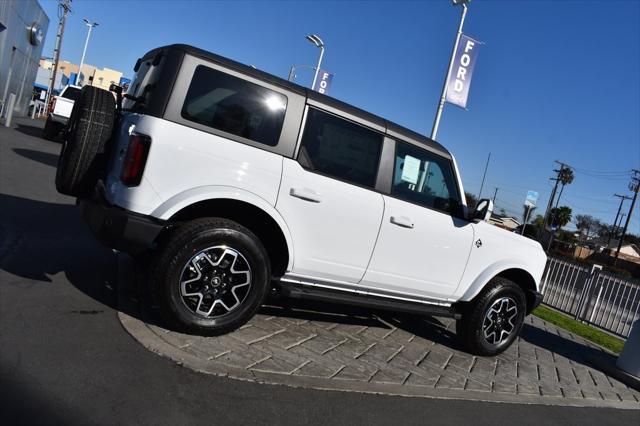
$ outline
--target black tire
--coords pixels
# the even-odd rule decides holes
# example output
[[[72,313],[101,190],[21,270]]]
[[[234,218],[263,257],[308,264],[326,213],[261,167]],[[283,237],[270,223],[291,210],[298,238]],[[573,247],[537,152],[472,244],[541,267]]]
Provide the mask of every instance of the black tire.
[[[471,302],[463,308],[462,318],[457,321],[456,328],[458,338],[468,351],[474,354],[484,356],[492,356],[503,352],[511,345],[521,331],[526,313],[526,298],[522,289],[516,283],[504,278],[498,277],[493,279],[485,289]],[[490,309],[500,306],[500,311],[493,309],[489,315]],[[487,331],[490,335],[485,338],[485,325]],[[515,314],[510,307],[515,307]],[[503,333],[508,331],[508,335]]]
[[[76,100],[65,131],[65,140],[61,149],[56,176],[56,187],[59,193],[79,197],[90,195],[96,183],[107,156],[105,149],[113,131],[116,111],[114,97],[110,92],[91,86],[85,86]]]
[[[161,246],[158,254],[152,264],[152,286],[156,300],[165,319],[176,328],[204,335],[215,335],[227,333],[243,325],[252,318],[267,296],[270,286],[270,265],[267,253],[261,242],[251,231],[235,222],[218,218],[207,218],[191,221],[174,230]],[[209,294],[190,298],[182,295],[183,282],[188,281],[196,274],[202,277],[193,283],[196,289],[190,288],[188,292],[205,291],[204,284],[210,284],[208,291],[213,291],[214,279],[222,273],[210,263],[216,258],[221,269],[233,270],[239,261],[242,265],[238,269],[249,269],[249,286],[244,294],[240,288],[235,297],[231,284],[223,281],[218,290],[227,292],[221,296]],[[211,313],[226,311],[222,305],[215,307],[215,297],[223,297],[227,306],[230,298],[238,304],[232,309],[219,315],[208,316],[197,313],[198,309],[206,312],[211,304]],[[199,257],[203,251],[211,255],[208,262],[202,259],[204,266],[196,271],[192,260]],[[229,256],[225,254],[219,255],[220,249],[224,254],[226,249],[232,249],[241,255],[234,258],[234,263],[225,266],[223,262],[228,262]],[[225,248],[209,249],[225,245]],[[231,275],[235,281],[238,276]]]
[[[52,140],[56,138],[59,134],[61,130],[61,128],[60,124],[53,121],[49,118],[47,118],[45,124],[43,131],[43,138],[47,139],[48,140]]]

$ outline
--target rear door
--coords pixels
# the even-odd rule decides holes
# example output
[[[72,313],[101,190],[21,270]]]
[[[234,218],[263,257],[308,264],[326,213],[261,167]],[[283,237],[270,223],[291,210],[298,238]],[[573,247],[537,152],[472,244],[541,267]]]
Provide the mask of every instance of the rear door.
[[[451,160],[411,144],[398,142],[396,148],[391,194],[384,196],[385,210],[378,240],[368,269],[362,281],[363,286],[389,292],[435,299],[447,299],[453,294],[462,276],[471,250],[474,233],[471,223],[452,215],[461,202]]]
[[[372,253],[378,233],[384,209],[382,195],[374,191],[383,142],[383,134],[335,115],[310,107],[307,114],[299,148],[295,159],[284,158],[283,174],[276,208],[287,222],[292,236],[294,248],[293,274],[309,277],[352,284],[358,283],[363,276]]]

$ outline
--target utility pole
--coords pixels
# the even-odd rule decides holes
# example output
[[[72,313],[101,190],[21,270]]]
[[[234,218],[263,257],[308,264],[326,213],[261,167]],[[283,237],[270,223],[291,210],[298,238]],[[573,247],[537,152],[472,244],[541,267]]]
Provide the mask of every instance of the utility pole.
[[[54,92],[56,76],[60,57],[61,46],[66,22],[67,15],[71,10],[71,0],[59,0],[58,11],[62,10],[62,16],[60,16],[53,57],[53,70],[50,76],[49,86],[44,104],[48,107],[49,101]]]
[[[555,180],[555,183],[553,191],[547,207],[547,210],[545,214],[545,219],[543,225],[542,232],[546,231],[546,225],[549,224],[552,228],[549,238],[547,249],[548,252],[551,247],[553,240],[555,232],[553,229],[553,223],[556,215],[551,214],[553,204],[557,190],[558,184],[562,181],[565,174],[565,170],[569,170],[571,167],[564,163],[556,160],[555,162],[560,165],[560,169],[554,169],[557,174],[556,178],[551,178],[551,180]],[[556,202],[556,208],[558,207],[560,196],[559,196]],[[564,189],[564,182],[563,187]]]
[[[494,206],[495,205],[498,191],[499,189],[498,187],[494,187],[495,189],[493,199]]]
[[[620,198],[620,204],[612,227],[610,230],[608,239],[607,244],[607,250],[609,250],[609,246],[611,242],[612,237],[614,234],[617,235],[618,220],[624,201],[632,198],[624,195],[614,194],[614,197],[616,197]]]
[[[616,264],[618,259],[619,255],[628,226],[632,216],[633,211],[640,189],[640,170],[636,169],[632,170],[633,174],[632,180],[629,185],[629,189],[634,192],[634,195],[632,201],[621,236],[619,242],[614,262],[614,266]]]
[[[558,185],[561,181],[564,173],[565,168],[571,168],[566,164],[558,161],[554,161],[560,165],[560,169],[553,169],[557,174],[555,178],[551,178],[549,179],[555,181],[554,187],[546,209],[543,224],[543,232],[546,228],[547,224],[553,224],[549,221],[549,217],[554,201],[556,201],[555,197],[556,195]],[[559,204],[559,197],[557,201]],[[557,202],[555,206],[557,207]]]
[[[491,155],[491,153],[489,153],[488,156],[484,171],[483,177],[482,180],[481,185],[477,199],[480,200],[486,175],[490,159]],[[432,139],[436,140],[433,138],[432,138]]]
[[[618,224],[617,225],[617,230],[615,234],[616,239],[617,238],[619,233],[620,228],[623,221],[627,214],[625,213],[621,213],[620,218],[620,220]],[[631,199],[630,197],[629,199]]]

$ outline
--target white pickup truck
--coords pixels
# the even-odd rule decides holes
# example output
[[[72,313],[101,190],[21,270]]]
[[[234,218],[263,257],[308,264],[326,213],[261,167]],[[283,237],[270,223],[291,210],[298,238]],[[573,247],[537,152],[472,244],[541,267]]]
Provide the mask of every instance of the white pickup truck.
[[[44,139],[53,139],[59,134],[66,124],[70,116],[76,99],[81,90],[81,87],[72,85],[68,85],[62,90],[61,94],[52,98],[48,108],[48,115],[44,129]]]

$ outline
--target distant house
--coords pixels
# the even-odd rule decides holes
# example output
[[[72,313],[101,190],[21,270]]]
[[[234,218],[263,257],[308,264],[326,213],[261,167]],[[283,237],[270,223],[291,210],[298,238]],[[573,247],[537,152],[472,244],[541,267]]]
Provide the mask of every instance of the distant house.
[[[640,248],[635,244],[629,244],[621,246],[620,254],[625,254],[623,255],[628,256],[636,258],[640,258]]]
[[[619,259],[621,259],[638,264],[640,264],[640,247],[635,244],[623,244],[620,250]],[[603,249],[603,253],[613,257],[615,257],[618,245],[618,241],[613,240],[612,241],[608,248]]]
[[[488,222],[491,224],[499,227],[509,231],[513,231],[520,227],[521,225],[519,221],[512,217],[504,216],[496,214],[492,214],[492,215]]]

